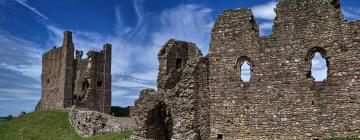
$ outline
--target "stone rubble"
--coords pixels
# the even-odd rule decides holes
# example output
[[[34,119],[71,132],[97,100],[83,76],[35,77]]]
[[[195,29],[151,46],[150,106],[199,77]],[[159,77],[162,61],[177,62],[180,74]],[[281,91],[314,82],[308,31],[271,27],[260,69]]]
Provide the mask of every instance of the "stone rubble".
[[[125,131],[133,131],[135,126],[131,123],[118,120],[114,117],[107,114],[102,113],[95,111],[91,111],[87,109],[83,108],[76,108],[74,105],[69,113],[69,119],[71,124],[79,135],[83,137],[87,137],[92,136],[99,134],[106,133],[119,133]],[[130,120],[125,120],[128,121],[132,121]]]

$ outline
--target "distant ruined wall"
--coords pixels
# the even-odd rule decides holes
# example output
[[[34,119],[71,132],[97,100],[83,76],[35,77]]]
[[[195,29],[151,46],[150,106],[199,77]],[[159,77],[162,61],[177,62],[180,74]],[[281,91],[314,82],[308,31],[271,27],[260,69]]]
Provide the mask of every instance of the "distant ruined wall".
[[[160,64],[158,80],[158,90],[159,102],[163,102],[167,119],[169,131],[168,135],[173,139],[287,139],[320,139],[334,137],[355,137],[360,136],[360,48],[360,21],[346,22],[341,12],[339,0],[281,0],[275,9],[276,15],[274,22],[272,35],[260,37],[259,28],[250,9],[241,9],[227,10],[220,14],[212,30],[209,54],[203,58],[195,44],[171,40],[160,50],[159,57]],[[311,75],[311,60],[317,51],[327,60],[328,74],[326,81],[316,82]],[[249,83],[241,80],[241,65],[245,60],[250,62],[251,76]],[[141,104],[146,106],[146,102],[139,102],[134,108],[139,109]],[[147,111],[137,115],[148,115]],[[139,124],[143,129],[148,126]]]
[[[101,112],[111,113],[111,96],[110,92],[111,86],[111,70],[106,68],[111,66],[111,62],[107,61],[111,59],[111,46],[108,44],[106,44],[101,52],[91,51],[87,53],[88,58],[82,59],[81,56],[82,52],[78,51],[76,58],[76,63],[75,67],[77,70],[75,74],[76,75],[75,79],[74,92],[74,104],[77,106],[87,108],[91,108],[95,110],[99,110]]]
[[[48,52],[44,53],[43,58],[42,85],[42,97],[35,110],[55,109],[60,108],[66,108],[75,105],[79,107],[86,108],[109,114],[111,111],[111,45],[109,44],[104,45],[103,50],[99,52],[93,51],[88,52],[88,58],[82,59],[83,51],[76,51],[76,55],[74,58],[74,46],[72,40],[72,33],[67,30],[64,34],[64,42],[62,47],[54,48]]]
[[[43,66],[42,67],[41,84],[42,82],[42,94],[41,99],[37,105],[36,110],[54,109],[59,108],[71,107],[72,103],[72,95],[73,91],[72,89],[73,79],[72,81],[73,75],[73,69],[74,45],[72,41],[72,36],[71,32],[64,32],[64,38],[63,45],[58,48],[54,48],[47,52],[43,54],[42,59]]]
[[[131,106],[125,107],[115,106],[111,106],[111,114],[112,116],[121,117],[130,117],[130,109],[133,107]]]

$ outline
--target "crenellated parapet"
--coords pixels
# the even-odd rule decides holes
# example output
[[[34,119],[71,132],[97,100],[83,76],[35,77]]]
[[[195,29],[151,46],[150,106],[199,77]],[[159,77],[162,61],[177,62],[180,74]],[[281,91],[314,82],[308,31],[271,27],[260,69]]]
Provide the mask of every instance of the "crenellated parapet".
[[[72,33],[66,30],[64,33],[63,45],[58,48],[55,47],[49,51],[43,54],[42,85],[42,96],[35,110],[57,109],[60,108],[67,108],[73,105],[101,112],[107,113],[111,112],[111,44],[105,44],[102,50],[98,52],[96,51],[89,51],[87,54],[87,58],[83,58],[83,51],[76,50],[74,55],[74,45],[72,39]]]

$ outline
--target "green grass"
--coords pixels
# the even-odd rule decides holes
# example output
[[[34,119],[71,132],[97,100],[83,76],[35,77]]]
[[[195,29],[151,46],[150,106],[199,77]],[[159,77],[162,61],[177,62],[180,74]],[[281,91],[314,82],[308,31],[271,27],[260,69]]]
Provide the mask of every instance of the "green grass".
[[[126,132],[113,134],[106,134],[87,138],[83,138],[79,137],[71,125],[68,119],[68,111],[62,110],[58,110],[56,111],[47,111],[30,113],[25,115],[21,117],[16,118],[6,122],[0,122],[0,140],[116,140],[121,140],[130,135],[130,132]]]
[[[325,139],[328,140],[360,140],[360,138],[331,138],[329,139]]]

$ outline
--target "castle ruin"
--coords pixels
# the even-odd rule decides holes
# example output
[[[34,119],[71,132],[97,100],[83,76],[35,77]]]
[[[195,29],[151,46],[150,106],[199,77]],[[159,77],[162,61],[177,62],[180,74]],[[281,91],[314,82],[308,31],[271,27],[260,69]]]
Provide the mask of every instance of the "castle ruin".
[[[72,39],[72,33],[67,30],[64,34],[63,46],[57,48],[55,47],[42,55],[42,73],[41,77],[42,85],[42,96],[36,107],[36,111],[51,109],[67,108],[75,105],[78,107],[84,108],[110,114],[111,110],[111,44],[105,44],[100,52],[94,51],[89,51],[87,54],[88,58],[82,59],[83,53],[84,52],[76,50],[74,55],[74,45]]]
[[[158,55],[159,62],[158,87],[157,91],[150,89],[143,90],[131,111],[131,115],[135,118],[138,128],[133,134],[132,139],[148,139],[163,140],[174,139],[178,140],[189,139],[225,139],[229,140],[242,139],[308,139],[312,140],[335,137],[360,137],[360,21],[347,22],[344,18],[340,8],[340,0],[281,0],[275,8],[276,16],[273,27],[273,35],[260,37],[259,28],[250,9],[241,9],[227,10],[219,15],[212,29],[209,54],[204,57],[194,43],[174,40],[170,40],[163,46]],[[311,76],[311,61],[315,53],[319,53],[327,62],[328,71],[326,80],[318,82]],[[251,79],[247,82],[242,81],[240,68],[245,61],[250,63]]]

